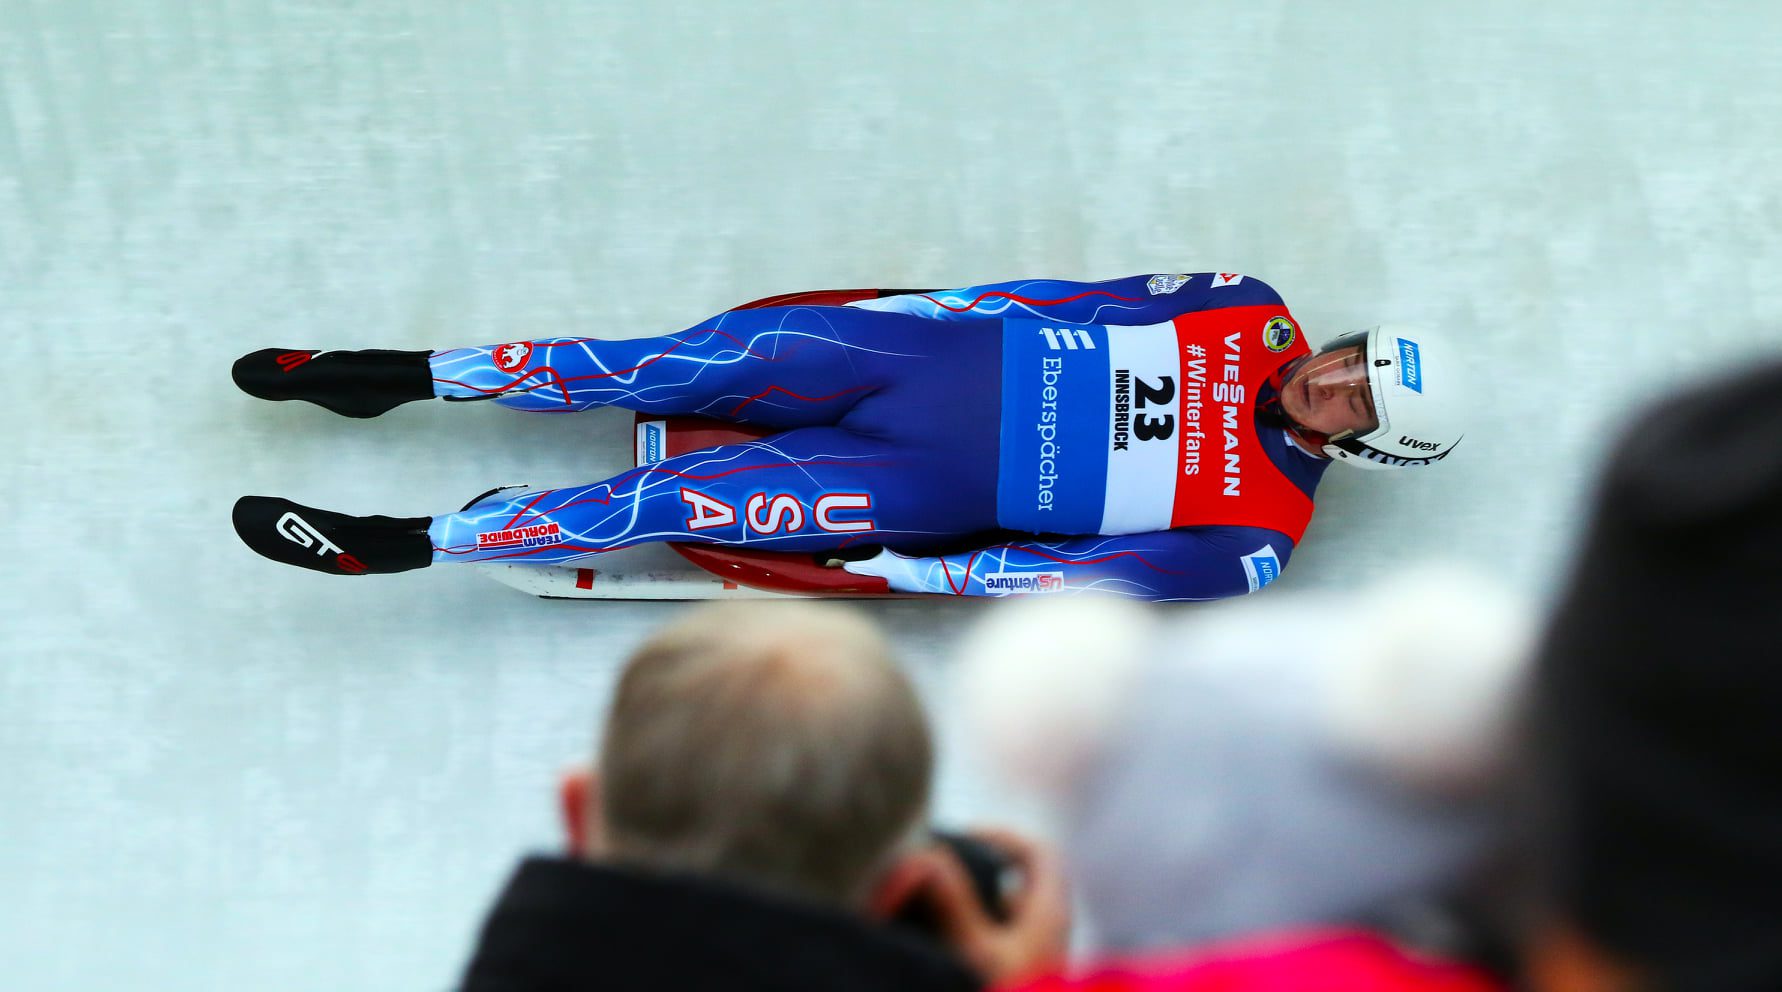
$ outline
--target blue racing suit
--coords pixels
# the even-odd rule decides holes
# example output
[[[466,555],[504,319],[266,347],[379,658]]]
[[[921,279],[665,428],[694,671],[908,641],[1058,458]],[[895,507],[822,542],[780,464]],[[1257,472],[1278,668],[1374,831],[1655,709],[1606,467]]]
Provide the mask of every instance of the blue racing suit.
[[[1147,349],[1175,352],[1168,322],[1188,314],[1231,308],[1271,315],[1267,356],[1296,332],[1277,293],[1257,279],[1229,273],[1143,275],[1094,283],[1030,280],[863,300],[844,306],[789,306],[724,312],[675,334],[641,339],[548,338],[434,352],[430,360],[436,396],[485,399],[528,412],[574,412],[605,404],[648,413],[699,415],[773,430],[760,440],[703,449],[638,467],[589,487],[499,492],[460,512],[432,518],[434,560],[555,564],[648,541],[709,542],[787,552],[882,546],[848,570],[883,577],[893,591],[980,595],[1096,589],[1155,600],[1205,600],[1255,591],[1280,573],[1299,534],[1264,526],[1225,524],[1171,527],[1167,493],[1161,519],[1136,525],[1113,481],[1105,489],[1095,473],[1113,473],[1102,437],[1127,438],[1128,413],[1118,393],[1059,407],[1072,456],[1095,457],[1073,468],[1077,480],[1037,507],[1013,480],[1010,411],[1058,390],[1011,377],[1016,346],[1101,355]],[[1253,432],[1268,463],[1308,502],[1327,462],[1296,449],[1279,427],[1261,424]],[[1172,439],[1165,452],[1164,487],[1183,456]],[[1163,421],[1140,412],[1129,421],[1141,438]],[[1166,381],[1140,377],[1140,404]],[[1246,422],[1257,417],[1254,393],[1243,400]],[[1069,518],[1070,532],[1050,533],[1050,521]]]

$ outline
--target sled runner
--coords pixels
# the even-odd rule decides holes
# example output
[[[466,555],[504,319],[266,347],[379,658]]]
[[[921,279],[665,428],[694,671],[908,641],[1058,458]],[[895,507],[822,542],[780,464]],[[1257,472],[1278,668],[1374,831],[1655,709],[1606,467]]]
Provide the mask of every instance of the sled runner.
[[[829,553],[770,552],[723,545],[669,543],[669,547],[691,568],[625,568],[636,548],[593,559],[589,567],[491,564],[483,566],[496,581],[543,598],[662,600],[759,599],[788,597],[896,597],[882,578],[858,575],[824,563]],[[635,459],[638,465],[711,446],[757,439],[773,433],[764,429],[695,417],[637,414]],[[859,300],[926,291],[910,290],[853,289],[790,293],[756,300],[735,309],[801,305],[838,306]]]

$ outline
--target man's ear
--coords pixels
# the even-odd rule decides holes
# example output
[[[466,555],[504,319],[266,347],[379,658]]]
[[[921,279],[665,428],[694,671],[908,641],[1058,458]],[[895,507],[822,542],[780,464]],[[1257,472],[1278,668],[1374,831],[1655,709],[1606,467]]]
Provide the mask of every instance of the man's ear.
[[[905,907],[925,896],[935,872],[932,853],[926,850],[917,850],[898,856],[881,874],[867,896],[866,915],[870,920],[887,921],[899,915]]]
[[[576,766],[563,773],[559,789],[560,811],[564,824],[569,853],[576,858],[589,859],[599,856],[604,848],[600,807],[601,797],[598,778],[588,766]]]

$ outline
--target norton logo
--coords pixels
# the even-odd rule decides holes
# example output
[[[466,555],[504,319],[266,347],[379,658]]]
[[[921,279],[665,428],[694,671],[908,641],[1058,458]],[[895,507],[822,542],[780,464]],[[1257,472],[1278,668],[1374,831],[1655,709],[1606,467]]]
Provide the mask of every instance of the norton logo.
[[[557,523],[539,524],[476,534],[478,551],[485,550],[540,546],[559,542],[560,527]]]
[[[526,367],[534,348],[530,342],[516,342],[497,346],[494,352],[494,361],[497,369],[505,373],[514,373]]]
[[[1261,549],[1244,556],[1240,559],[1246,574],[1250,592],[1254,592],[1269,584],[1280,576],[1281,566],[1279,557],[1270,544],[1265,544]]]
[[[1064,577],[1062,572],[1014,573],[1000,572],[984,575],[984,585],[986,592],[1016,593],[1049,593],[1061,591],[1064,585]]]
[[[1399,443],[1409,448],[1426,451],[1432,451],[1436,449],[1440,446],[1438,442],[1428,442],[1406,436],[1401,436]]]
[[[639,424],[637,430],[636,459],[639,465],[655,464],[663,459],[666,430],[666,425],[658,420]]]
[[[1401,338],[1396,339],[1399,355],[1399,379],[1401,386],[1421,394],[1423,382],[1421,375],[1420,352],[1417,343]]]
[[[1298,329],[1291,319],[1284,316],[1277,316],[1268,320],[1263,330],[1263,339],[1266,347],[1272,352],[1282,352],[1294,343]]]

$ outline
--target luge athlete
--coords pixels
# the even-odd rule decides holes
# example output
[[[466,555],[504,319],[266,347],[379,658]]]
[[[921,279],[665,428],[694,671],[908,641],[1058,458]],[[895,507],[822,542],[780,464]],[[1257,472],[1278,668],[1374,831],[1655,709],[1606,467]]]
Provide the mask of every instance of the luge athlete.
[[[675,334],[645,339],[548,338],[431,352],[262,350],[239,359],[232,372],[242,390],[268,400],[305,399],[347,416],[370,417],[415,399],[481,400],[531,412],[572,412],[608,405],[646,413],[698,415],[771,429],[769,437],[677,455],[592,485],[553,490],[496,490],[455,513],[406,518],[349,516],[272,497],[244,496],[234,508],[235,529],[254,551],[281,562],[337,574],[402,571],[448,561],[555,565],[648,541],[714,542],[776,551],[829,552],[851,572],[884,577],[892,591],[968,595],[1097,589],[1155,600],[1207,600],[1255,591],[1278,576],[1311,518],[1314,488],[1332,459],[1372,468],[1423,465],[1445,458],[1459,440],[1455,369],[1419,329],[1388,325],[1340,337],[1313,353],[1277,292],[1255,278],[1232,273],[1142,275],[1094,283],[1036,280],[884,296],[843,305],[730,310]]]

